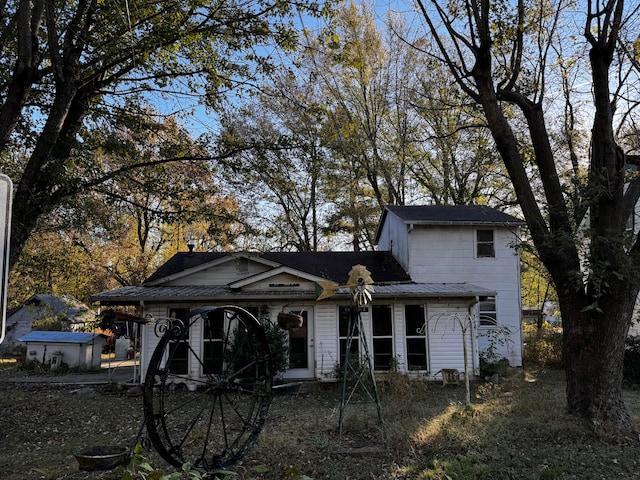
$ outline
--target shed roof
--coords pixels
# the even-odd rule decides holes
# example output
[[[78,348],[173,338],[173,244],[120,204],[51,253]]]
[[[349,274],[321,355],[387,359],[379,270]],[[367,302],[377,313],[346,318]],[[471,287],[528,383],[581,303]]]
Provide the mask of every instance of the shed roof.
[[[53,343],[61,343],[84,344],[89,343],[97,337],[101,337],[101,334],[95,333],[76,332],[56,331],[33,331],[19,338],[19,341],[26,342]]]

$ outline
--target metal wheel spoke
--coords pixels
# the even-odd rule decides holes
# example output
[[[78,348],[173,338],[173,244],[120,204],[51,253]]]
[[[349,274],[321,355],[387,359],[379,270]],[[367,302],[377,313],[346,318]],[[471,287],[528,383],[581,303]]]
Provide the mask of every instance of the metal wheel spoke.
[[[205,307],[191,312],[189,317],[180,319],[180,325],[189,325],[185,328],[168,328],[158,344],[149,364],[145,381],[144,398],[145,417],[150,440],[160,455],[172,465],[179,466],[188,462],[204,472],[230,465],[242,457],[262,429],[271,399],[272,372],[269,348],[264,331],[256,319],[243,309],[236,307]],[[190,331],[203,335],[202,339],[194,337]]]

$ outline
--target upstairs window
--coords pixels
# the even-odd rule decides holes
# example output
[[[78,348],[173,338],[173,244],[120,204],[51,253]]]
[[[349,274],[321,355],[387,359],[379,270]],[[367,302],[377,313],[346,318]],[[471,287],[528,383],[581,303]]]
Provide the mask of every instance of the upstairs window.
[[[494,234],[494,230],[476,230],[476,244],[477,258],[495,258]]]

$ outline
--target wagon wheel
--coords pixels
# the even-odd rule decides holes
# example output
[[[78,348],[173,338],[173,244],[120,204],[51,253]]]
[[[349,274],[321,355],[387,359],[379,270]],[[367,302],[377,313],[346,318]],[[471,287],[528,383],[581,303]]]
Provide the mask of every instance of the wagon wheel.
[[[238,307],[204,307],[190,312],[179,320],[171,322],[158,344],[151,358],[145,380],[143,401],[146,426],[150,440],[157,451],[168,463],[179,467],[186,463],[205,472],[227,466],[242,458],[263,427],[271,400],[272,374],[272,362],[269,348],[263,328],[249,312]]]

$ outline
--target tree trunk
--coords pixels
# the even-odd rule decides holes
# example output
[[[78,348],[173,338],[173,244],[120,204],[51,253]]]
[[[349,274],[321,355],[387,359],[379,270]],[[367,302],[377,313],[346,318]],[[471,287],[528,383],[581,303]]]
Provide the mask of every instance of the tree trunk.
[[[567,408],[570,413],[591,421],[598,431],[617,436],[634,432],[634,425],[622,399],[623,365],[625,342],[638,288],[629,286],[625,291],[600,300],[598,308],[602,311],[590,310],[584,311],[583,300],[577,295],[559,295],[563,317],[563,349],[567,386]]]
[[[618,174],[603,175],[614,183],[606,189],[611,195],[595,200],[592,205],[590,253],[588,258],[593,272],[589,274],[587,286],[581,274],[581,262],[559,183],[555,171],[554,158],[544,124],[544,116],[538,105],[528,102],[516,92],[500,92],[520,107],[525,116],[536,153],[536,163],[543,178],[544,191],[549,207],[547,224],[543,219],[525,169],[518,142],[503,112],[493,83],[490,55],[483,56],[480,47],[472,73],[491,132],[508,171],[535,244],[554,281],[558,293],[563,322],[563,352],[567,382],[567,407],[569,412],[592,422],[600,430],[608,433],[625,434],[635,429],[622,399],[622,369],[625,341],[638,291],[636,275],[625,259],[628,258],[621,241],[619,208],[621,197]],[[611,166],[612,158],[602,158],[599,164]],[[611,153],[601,148],[603,157]]]

